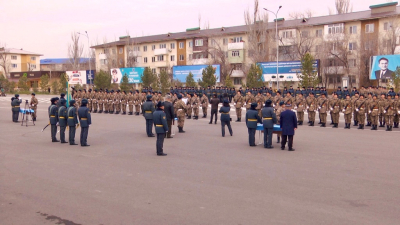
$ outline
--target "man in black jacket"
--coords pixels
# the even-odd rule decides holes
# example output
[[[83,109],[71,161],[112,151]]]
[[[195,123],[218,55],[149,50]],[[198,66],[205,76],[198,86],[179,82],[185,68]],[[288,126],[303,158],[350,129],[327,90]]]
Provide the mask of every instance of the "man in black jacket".
[[[155,137],[155,136],[152,131],[153,123],[153,113],[155,110],[154,105],[151,99],[152,99],[152,97],[151,95],[147,95],[147,101],[144,103],[143,104],[142,113],[146,120],[146,132],[149,138],[150,137]]]
[[[174,112],[174,108],[172,102],[170,94],[165,97],[164,107],[164,111],[166,115],[166,118],[168,127],[168,131],[166,135],[167,138],[173,138],[171,135],[172,124],[173,126],[174,124],[174,119],[175,117]]]
[[[166,118],[166,114],[163,112],[164,106],[164,102],[159,101],[157,104],[157,109],[153,114],[153,118],[155,129],[157,136],[156,149],[157,147],[157,155],[160,156],[165,156],[168,154],[163,153],[163,146],[165,134],[168,130]]]
[[[218,100],[220,99],[218,99],[216,94],[214,94],[213,97],[210,102],[211,106],[211,118],[209,124],[212,124],[213,117],[215,114],[215,124],[217,123],[217,119],[218,107],[220,101]]]

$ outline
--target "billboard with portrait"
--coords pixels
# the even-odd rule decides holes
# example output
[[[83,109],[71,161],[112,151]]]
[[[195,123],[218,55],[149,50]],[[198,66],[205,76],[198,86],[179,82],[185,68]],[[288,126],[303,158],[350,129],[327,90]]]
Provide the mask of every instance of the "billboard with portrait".
[[[279,78],[280,81],[299,81],[297,74],[301,74],[301,61],[280,61],[282,62],[278,62],[278,72],[279,76],[283,76],[283,78]],[[277,81],[277,76],[276,78],[277,70],[277,63],[276,61],[274,62],[264,62],[256,63],[261,66],[263,76],[262,77],[264,82],[273,81]],[[315,60],[313,64],[314,71],[318,73],[319,76],[319,60]]]
[[[186,81],[186,77],[189,75],[190,71],[193,75],[194,81],[196,82],[200,79],[202,78],[202,74],[203,70],[209,65],[188,65],[186,66],[174,66],[173,69],[173,79],[185,83]],[[220,82],[220,65],[212,65],[212,66],[214,70],[214,76],[216,76],[216,82]]]
[[[69,79],[68,82],[70,85],[79,84],[87,84],[87,72],[89,71],[83,70],[79,71],[66,71],[66,75],[67,75]]]
[[[137,84],[142,82],[140,77],[143,73],[145,69],[145,67],[134,67],[130,68],[115,68],[111,69],[111,77],[112,75],[111,83],[121,83],[122,79],[123,76],[127,75],[128,77],[128,82]]]
[[[373,56],[372,59],[371,63],[370,80],[393,79],[392,78],[392,76],[397,67],[400,66],[400,55],[382,55],[378,56]]]

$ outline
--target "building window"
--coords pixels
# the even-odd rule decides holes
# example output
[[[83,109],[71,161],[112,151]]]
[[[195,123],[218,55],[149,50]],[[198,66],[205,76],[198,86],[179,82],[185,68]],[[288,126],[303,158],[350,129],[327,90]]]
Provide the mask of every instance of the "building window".
[[[156,70],[157,69],[153,68],[151,69],[153,74],[156,74]]]
[[[192,48],[193,46],[193,42],[191,41],[187,42],[189,43],[189,48]]]
[[[292,31],[283,31],[282,33],[282,37],[285,38],[292,38]]]
[[[36,61],[36,57],[31,57],[32,62],[33,61]]]
[[[171,55],[170,58],[171,61],[175,61],[175,55]]]
[[[146,52],[147,52],[147,46],[143,46],[143,51]]]
[[[390,22],[385,22],[384,25],[384,29],[385,31],[390,30],[388,29],[392,26],[388,23]]]
[[[152,45],[152,50],[155,50],[156,49],[156,45]]]
[[[179,61],[184,61],[184,55],[179,55]]]
[[[233,71],[234,70],[242,70],[242,64],[232,64]]]
[[[343,23],[339,24],[334,24],[328,25],[328,34],[332,34],[343,33],[343,25],[344,27]]]
[[[374,24],[366,24],[365,27],[365,32],[368,33],[373,33],[374,31]]]
[[[17,68],[19,66],[16,64],[11,64],[12,69],[13,68]]]
[[[348,62],[350,68],[352,68],[356,67],[356,59],[349,59]]]
[[[170,45],[170,49],[175,49],[175,43],[171,43]]]
[[[227,45],[228,44],[228,40],[229,39],[225,38],[223,40],[223,45]]]
[[[232,51],[232,57],[239,57],[240,56],[240,52],[238,51]]]
[[[140,51],[140,46],[134,46],[133,49],[133,51]]]
[[[116,49],[112,49],[112,54],[116,54]]]
[[[144,63],[147,63],[148,61],[147,57],[144,57]]]
[[[189,60],[192,60],[193,58],[193,54],[189,54]]]
[[[36,69],[36,64],[30,64],[30,68],[32,69]]]
[[[241,80],[243,79],[236,77],[234,79],[234,85],[241,85]]]
[[[119,54],[123,54],[123,48],[119,48]]]
[[[160,44],[159,47],[160,45],[160,49],[165,49],[166,48],[166,44]]]
[[[152,62],[155,62],[155,57],[152,57]]]
[[[307,38],[309,35],[309,31],[302,31],[301,34],[302,37]]]
[[[322,37],[322,29],[318,29],[320,30],[316,30],[316,37]]]
[[[202,59],[203,57],[203,55],[201,54],[197,54],[196,57],[196,59]]]
[[[157,61],[164,61],[164,55],[160,55],[158,56],[157,57]]]
[[[357,47],[355,42],[351,42],[350,44],[349,42],[349,50],[357,50]]]
[[[13,55],[11,57],[12,60],[17,60],[17,56]]]
[[[106,54],[110,53],[109,52],[109,49],[103,49],[103,53]]]
[[[357,26],[350,26],[349,29],[349,33],[352,34],[357,34]]]
[[[183,49],[184,47],[184,42],[179,42],[179,49]]]
[[[356,84],[356,76],[353,75],[349,75],[349,83],[354,84]]]
[[[203,39],[198,39],[196,40],[195,41],[195,46],[203,46]]]
[[[107,64],[107,60],[105,59],[100,59],[100,64],[102,65],[106,65]]]
[[[123,66],[123,59],[119,59],[119,65],[122,66]]]
[[[242,37],[234,37],[233,39],[233,43],[243,42],[242,41]]]

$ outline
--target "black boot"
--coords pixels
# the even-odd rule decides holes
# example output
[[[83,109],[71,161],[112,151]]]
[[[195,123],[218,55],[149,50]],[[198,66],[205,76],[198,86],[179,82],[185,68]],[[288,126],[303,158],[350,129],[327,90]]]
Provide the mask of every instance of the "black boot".
[[[345,125],[344,129],[347,129],[347,123],[345,123]]]
[[[236,121],[234,122],[239,122],[239,116]]]
[[[367,125],[365,126],[371,126],[371,122],[367,122]]]
[[[321,120],[318,124],[322,124]]]
[[[312,125],[310,126],[314,126],[314,123],[316,122],[312,121],[311,123]]]
[[[182,127],[178,127],[179,129],[179,133],[185,133],[185,130],[184,132]]]
[[[278,136],[277,139],[277,143],[280,143],[280,136]]]
[[[331,121],[330,125],[334,125],[333,121]]]
[[[301,121],[300,125],[303,125],[303,121]]]
[[[384,127],[381,121],[379,127]]]
[[[348,123],[347,126],[348,129],[350,129],[350,127],[351,123]]]
[[[355,121],[356,125],[359,125],[359,122],[357,121]]]
[[[362,129],[361,126],[361,124],[360,124],[357,129]]]
[[[326,127],[326,123],[320,123],[323,124],[319,127]]]
[[[311,121],[309,121],[309,126],[313,126],[313,122]]]
[[[394,128],[399,128],[399,123],[395,123],[394,126]]]
[[[338,123],[334,123],[333,129],[334,128],[338,128]]]

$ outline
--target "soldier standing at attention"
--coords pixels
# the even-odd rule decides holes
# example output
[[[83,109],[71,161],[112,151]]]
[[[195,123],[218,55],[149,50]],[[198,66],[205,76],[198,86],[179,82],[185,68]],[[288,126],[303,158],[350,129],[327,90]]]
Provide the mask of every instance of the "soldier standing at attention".
[[[251,108],[246,113],[246,125],[248,129],[249,139],[249,145],[253,147],[254,146],[256,146],[255,141],[255,135],[257,127],[257,124],[262,122],[260,116],[259,118],[258,113],[256,109],[257,105],[257,103],[251,103]]]
[[[306,105],[305,100],[302,93],[301,92],[296,95],[295,106],[295,110],[297,111],[298,125],[303,125],[304,118],[304,114],[305,106]]]
[[[159,101],[157,104],[157,108],[153,113],[153,118],[155,129],[157,136],[156,147],[158,156],[165,156],[168,154],[163,153],[163,146],[165,135],[168,131],[168,125],[166,119],[166,115],[163,110],[164,108],[164,102]]]
[[[261,117],[261,110],[265,101],[264,102],[264,98],[262,94],[262,91],[258,91],[257,96],[255,98],[257,105],[257,107],[256,108],[258,112],[260,117]]]
[[[22,101],[23,100],[19,99],[19,94],[15,94],[15,98],[13,98],[11,104],[12,108],[13,122],[18,123],[16,122],[20,122],[18,120],[20,108],[20,105]]]
[[[51,136],[52,142],[58,142],[60,141],[56,139],[57,128],[58,120],[58,109],[57,105],[59,98],[57,97],[51,99],[51,104],[48,109],[49,121],[50,121],[51,129]]]
[[[314,97],[314,93],[312,92],[310,92],[308,98],[307,96],[306,102],[308,114],[309,126],[314,126],[315,118],[316,103],[317,103],[315,98]]]
[[[364,96],[362,94],[359,99],[356,103],[355,107],[357,112],[358,112],[357,114],[358,118],[357,119],[359,126],[357,129],[364,129],[365,117],[366,106],[367,102],[364,100]]]
[[[394,120],[394,128],[399,128],[399,121],[400,107],[399,94],[395,94],[394,105],[394,113],[395,111],[393,122]]]
[[[81,103],[81,107],[78,110],[78,115],[80,123],[81,129],[80,139],[80,143],[82,147],[86,147],[91,146],[87,144],[87,139],[88,135],[89,127],[91,124],[91,116],[89,110],[86,106],[88,103],[87,99],[82,99]]]
[[[345,100],[343,100],[342,105],[343,110],[342,110],[344,114],[345,124],[345,128],[343,129],[350,129],[352,113],[353,111],[353,105],[352,101],[350,97],[350,94],[347,94]]]
[[[372,97],[372,93],[368,93],[368,97],[367,97],[365,105],[366,105],[366,109],[368,109],[369,109],[369,105],[372,101],[373,100]],[[367,125],[365,126],[371,126],[371,116],[369,112],[369,110],[366,110],[367,118]]]
[[[133,115],[133,110],[134,100],[134,96],[132,91],[130,91],[127,97],[128,104],[129,106],[129,110],[128,115]]]
[[[152,97],[151,95],[147,95],[147,100],[144,104],[143,102],[143,107],[142,111],[144,118],[145,116],[146,124],[146,132],[148,137],[155,137],[155,136],[152,131],[153,121],[153,112],[155,111],[153,102],[151,101]]]
[[[191,119],[192,109],[192,94],[187,94],[186,111],[187,109],[187,119]]]
[[[265,103],[265,107],[261,110],[263,122],[264,132],[264,148],[268,148],[269,149],[273,148],[272,144],[273,128],[275,123],[277,123],[277,120],[276,115],[274,112],[274,110],[271,105],[272,103],[272,101],[271,100],[267,100]]]
[[[98,94],[99,94],[97,89],[95,89],[93,94],[92,95],[92,107],[93,113],[97,113],[98,109]]]
[[[254,101],[255,102],[254,98],[249,90],[246,94],[245,100],[246,104],[246,113],[249,109],[250,111],[251,105]]]
[[[380,94],[381,97],[378,102],[379,108],[379,123],[380,123],[379,127],[383,127],[385,126],[384,115],[384,107],[386,103],[385,94]]]
[[[221,125],[222,137],[226,136],[225,135],[225,125],[227,125],[230,135],[232,136],[233,134],[230,122],[231,121],[230,114],[230,109],[229,100],[225,99],[222,106],[219,111],[221,114],[220,121],[221,119]]]
[[[31,101],[30,102],[31,108],[33,111],[32,115],[33,121],[36,121],[37,113],[37,109],[38,101],[36,97],[35,98],[35,93],[32,93],[31,97]]]
[[[379,105],[376,94],[375,96],[374,94],[373,98],[374,99],[370,102],[368,110],[370,115],[371,115],[371,122],[372,126],[371,130],[377,130],[378,123],[379,109]]]
[[[69,143],[65,141],[65,132],[67,124],[67,114],[66,101],[65,99],[61,99],[60,102],[60,106],[58,109],[58,118],[60,129],[60,140],[62,144],[65,143]]]
[[[194,95],[192,99],[192,104],[194,116],[195,121],[196,120],[198,120],[199,110],[199,101],[197,93],[192,94]]]
[[[395,114],[394,107],[394,100],[393,102],[392,97],[389,93],[387,96],[387,101],[385,102],[384,111],[385,118],[386,124],[386,131],[392,131],[393,125],[393,115]]]
[[[183,129],[185,118],[186,110],[186,106],[184,102],[182,100],[182,95],[180,94],[178,94],[178,100],[175,105],[174,107],[176,111],[176,114],[178,118],[178,125],[179,133],[185,133],[185,131]]]
[[[354,95],[351,99],[352,103],[352,105],[356,105],[356,102],[359,98],[359,93],[357,92],[356,91]],[[357,115],[358,113],[354,107],[353,115],[354,113],[354,125],[352,126],[358,126],[358,122],[357,120],[358,116]]]
[[[215,115],[215,124],[217,123],[217,119],[218,107],[220,101],[219,100],[217,97],[217,95],[213,95],[213,97],[210,102],[211,106],[211,116],[209,124],[212,124],[212,121]]]
[[[326,127],[327,111],[328,99],[326,97],[325,93],[321,93],[321,96],[318,101],[318,106],[319,114],[321,122],[321,126],[319,127]]]
[[[174,138],[171,136],[172,126],[173,124],[174,126],[174,120],[175,116],[174,107],[172,103],[172,100],[170,95],[167,95],[165,98],[166,101],[164,103],[164,111],[166,115],[166,118],[168,127],[168,131],[166,135],[167,138]]]
[[[135,110],[135,114],[137,117],[140,113],[140,107],[142,103],[141,96],[142,95],[140,95],[138,90],[137,89],[134,95],[133,102],[134,100]]]
[[[239,90],[236,95],[235,95],[233,99],[236,111],[237,118],[236,122],[241,122],[241,118],[242,108],[244,101],[244,100],[241,94],[241,91]]]
[[[208,102],[208,97],[206,95],[200,94],[200,101],[202,109],[203,115],[202,119],[203,118],[206,118],[207,116],[207,112],[209,101]]]
[[[67,121],[69,128],[69,141],[70,145],[78,145],[75,143],[75,139],[76,125],[80,123],[78,123],[77,114],[77,110],[75,106],[76,103],[75,100],[70,100],[69,102],[69,106],[67,112],[68,117]]]
[[[332,112],[332,116],[334,125],[333,128],[338,128],[339,119],[340,105],[340,101],[337,94],[335,93],[332,101],[329,102],[330,109]]]
[[[279,102],[275,108],[276,117],[277,119],[276,123],[279,125],[280,123],[280,117],[281,113],[285,110],[284,107],[284,101],[280,101],[282,102]],[[280,137],[281,137],[278,133],[277,135],[277,143],[280,143]]]

